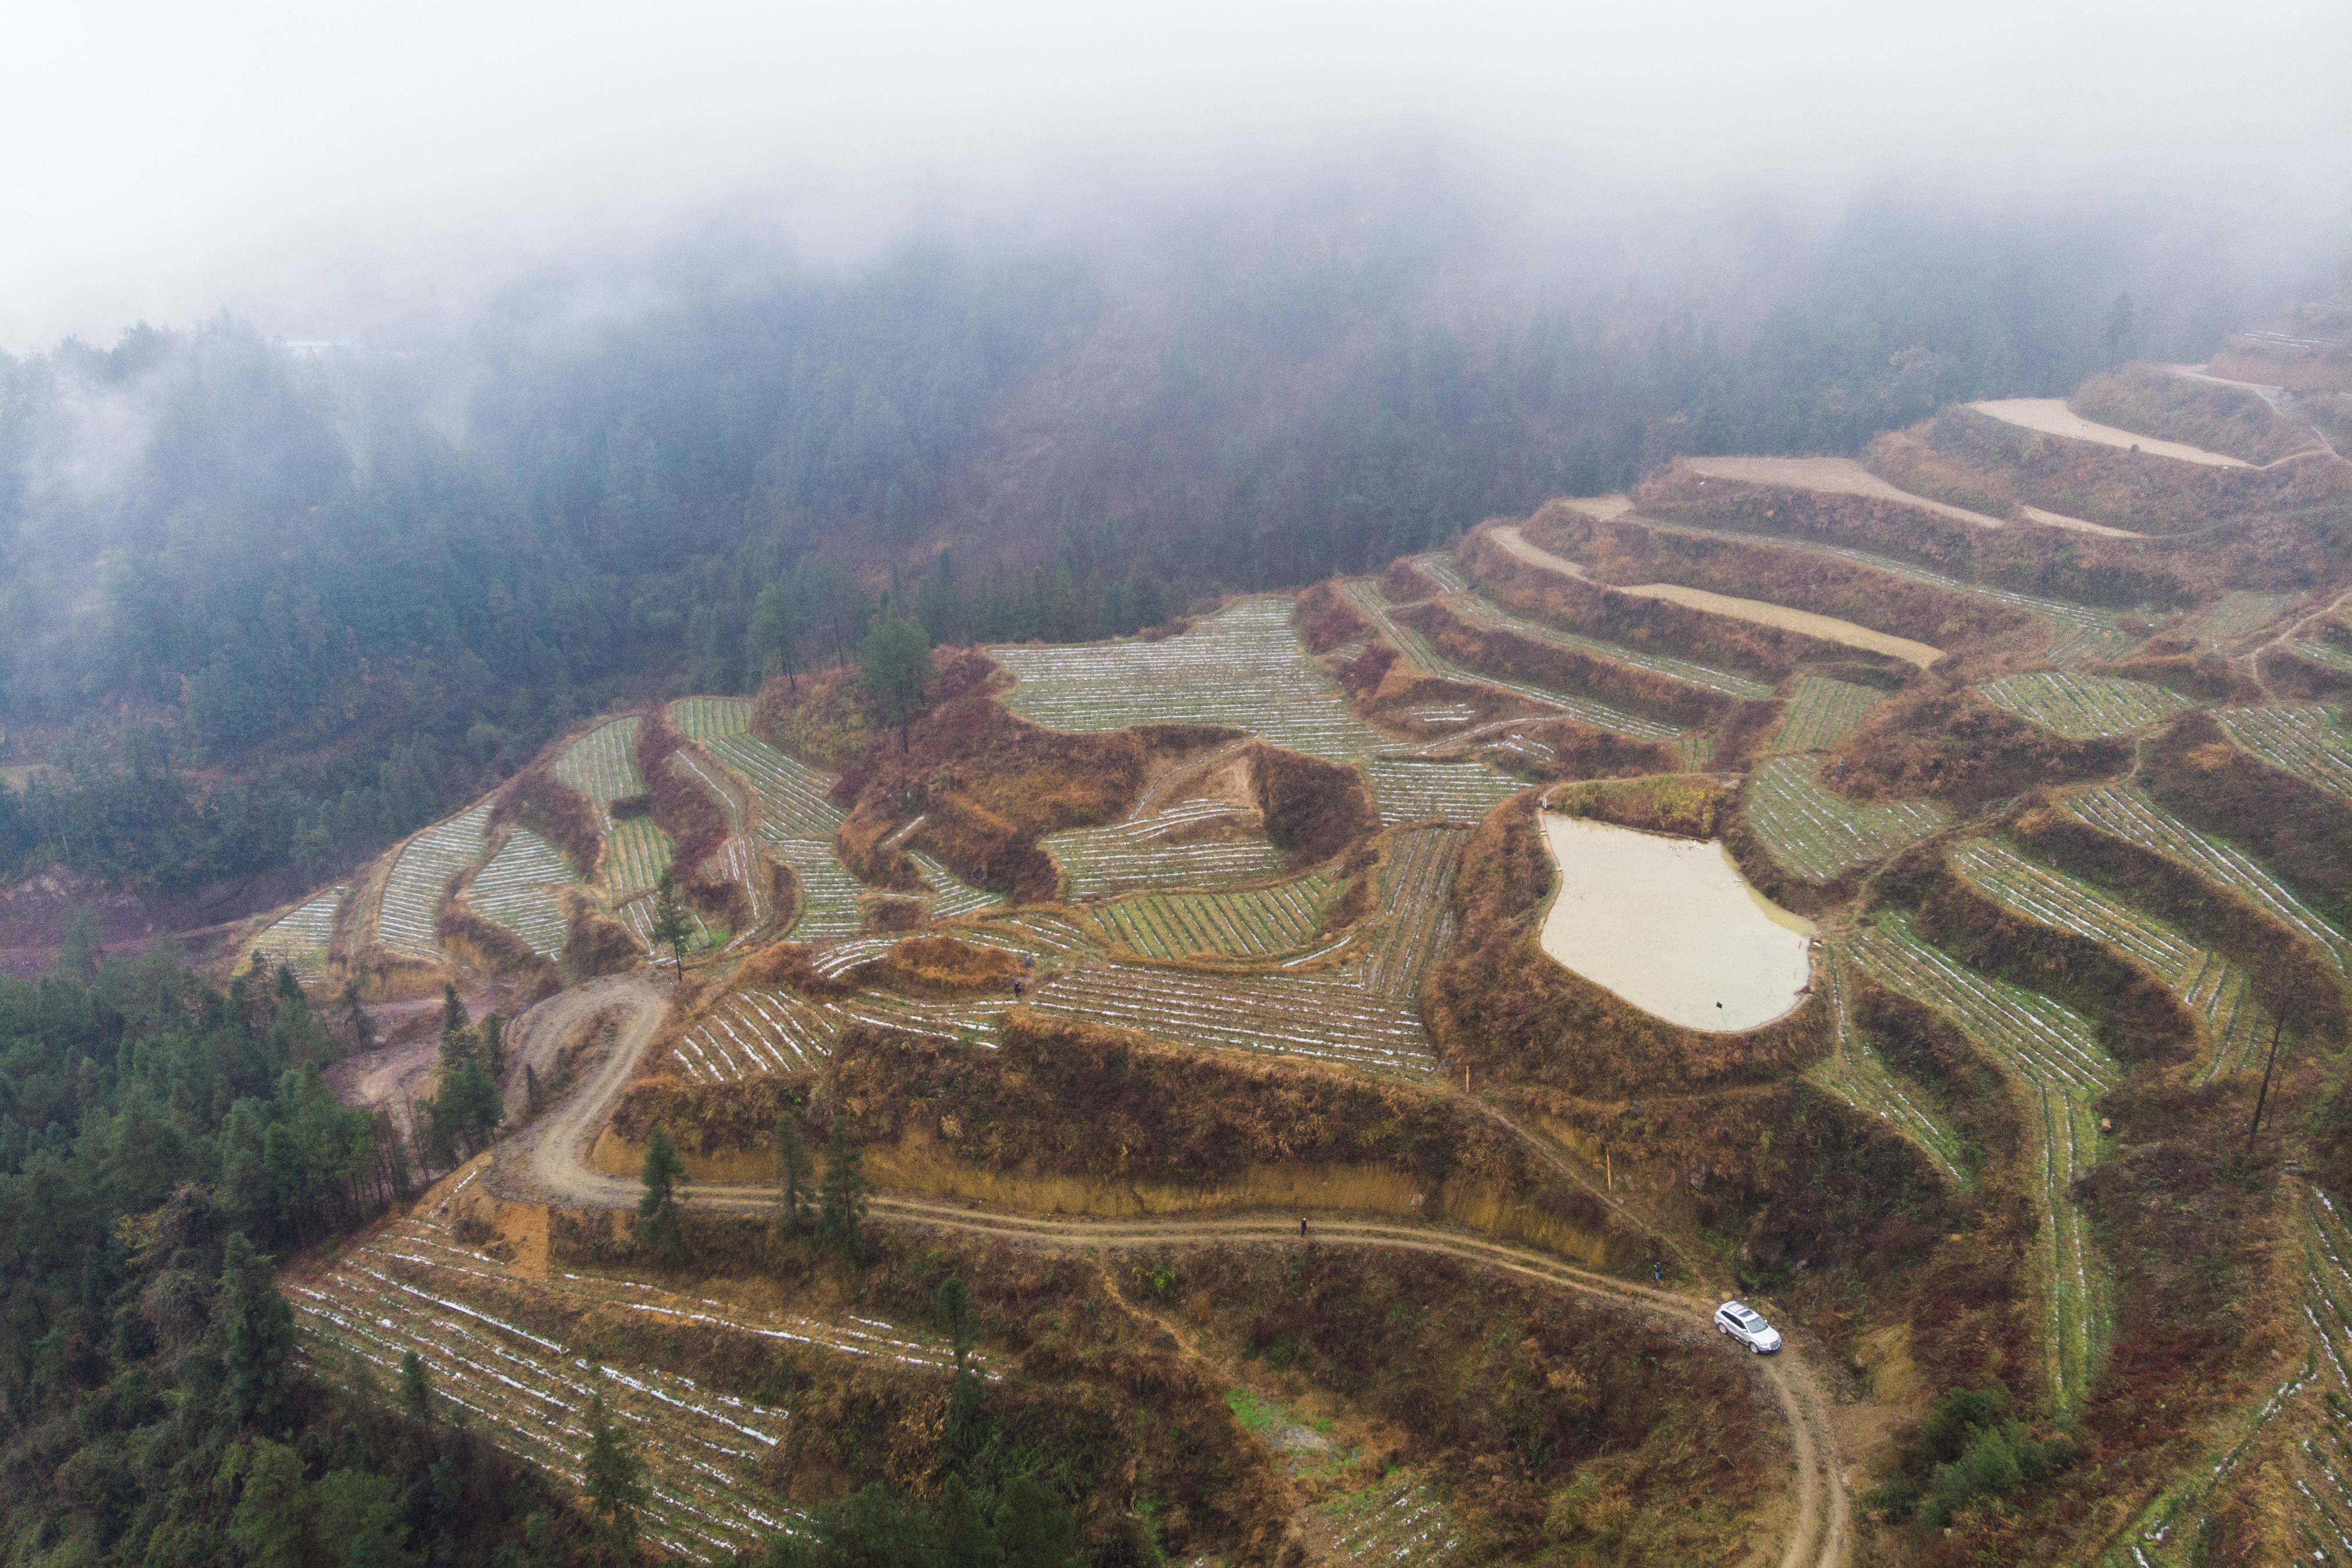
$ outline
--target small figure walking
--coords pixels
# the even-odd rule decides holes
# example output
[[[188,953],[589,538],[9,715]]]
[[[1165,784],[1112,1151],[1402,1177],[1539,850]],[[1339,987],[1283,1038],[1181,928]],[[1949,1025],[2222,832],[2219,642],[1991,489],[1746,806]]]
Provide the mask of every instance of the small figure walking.
[[[1300,1221],[1300,1231],[1302,1239],[1307,1238],[1307,1220],[1303,1217]]]
[[[1662,1283],[1662,1262],[1658,1260],[1654,1259],[1654,1283]]]

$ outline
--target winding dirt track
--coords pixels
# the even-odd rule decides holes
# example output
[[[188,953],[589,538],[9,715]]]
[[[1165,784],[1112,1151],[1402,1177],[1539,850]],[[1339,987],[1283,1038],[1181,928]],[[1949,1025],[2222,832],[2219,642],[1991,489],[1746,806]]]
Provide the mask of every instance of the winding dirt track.
[[[639,1184],[599,1172],[589,1162],[590,1150],[664,1017],[670,985],[640,970],[577,986],[529,1009],[514,1025],[515,1060],[538,1060],[584,1019],[609,1009],[620,1022],[614,1045],[555,1111],[497,1145],[487,1186],[509,1200],[611,1208],[635,1207]],[[877,1193],[869,1203],[874,1217],[976,1236],[1078,1251],[1296,1240],[1298,1214],[1150,1219],[1079,1219],[980,1211],[973,1207]],[[1639,1312],[1694,1332],[1711,1328],[1713,1301],[1591,1273],[1535,1251],[1449,1228],[1310,1216],[1313,1244],[1441,1254]],[[1792,1343],[1786,1353],[1754,1362],[1786,1424],[1790,1448],[1793,1520],[1778,1568],[1843,1568],[1848,1557],[1848,1504],[1822,1385]],[[773,1206],[774,1193],[763,1186],[701,1183],[684,1195],[697,1207],[726,1212],[761,1212]]]

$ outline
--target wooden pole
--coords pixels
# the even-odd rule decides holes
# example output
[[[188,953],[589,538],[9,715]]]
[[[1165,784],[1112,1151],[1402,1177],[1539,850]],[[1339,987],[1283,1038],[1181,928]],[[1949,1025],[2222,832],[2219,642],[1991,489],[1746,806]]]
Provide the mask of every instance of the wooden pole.
[[[2274,1019],[2273,1032],[2263,1078],[2247,1137],[2246,1151],[2251,1155],[2264,1108],[2278,1051],[2283,1023]]]

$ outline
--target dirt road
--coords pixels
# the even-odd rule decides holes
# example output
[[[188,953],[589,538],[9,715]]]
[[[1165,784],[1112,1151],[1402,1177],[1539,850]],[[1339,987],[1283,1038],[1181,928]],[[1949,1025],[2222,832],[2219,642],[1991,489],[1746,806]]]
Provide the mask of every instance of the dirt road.
[[[597,1207],[634,1207],[639,1184],[594,1170],[589,1151],[664,1018],[668,983],[642,970],[576,987],[533,1008],[516,1021],[514,1061],[540,1061],[584,1020],[610,1009],[618,1026],[615,1040],[560,1107],[497,1146],[486,1186],[502,1199]],[[978,1207],[877,1193],[869,1205],[875,1218],[1053,1248],[1103,1250],[1297,1240],[1297,1213],[1168,1219],[1074,1219],[980,1210]],[[1829,1419],[1825,1385],[1792,1343],[1790,1350],[1754,1364],[1789,1431],[1793,1519],[1779,1568],[1843,1568],[1847,1553],[1848,1503]],[[1309,1215],[1313,1244],[1419,1251],[1448,1256],[1654,1316],[1694,1333],[1710,1333],[1714,1300],[1592,1274],[1539,1252],[1445,1228]],[[684,1195],[697,1208],[759,1213],[772,1207],[775,1195],[764,1186],[697,1184]]]

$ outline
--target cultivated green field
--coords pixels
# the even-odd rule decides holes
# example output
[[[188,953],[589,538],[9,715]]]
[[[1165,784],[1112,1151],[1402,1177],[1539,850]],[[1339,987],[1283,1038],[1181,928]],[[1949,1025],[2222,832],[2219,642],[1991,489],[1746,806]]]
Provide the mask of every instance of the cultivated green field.
[[[2063,1411],[2079,1409],[2112,1333],[2112,1312],[2106,1272],[2082,1212],[2070,1195],[2073,1181],[2095,1162],[2098,1138],[2095,1103],[2116,1078],[2116,1066],[2098,1044],[2091,1020],[2047,998],[1979,974],[1918,937],[1907,915],[1881,911],[1874,925],[1856,932],[1847,950],[1861,968],[1889,987],[1947,1015],[1990,1051],[2024,1083],[2034,1111],[2037,1197],[2042,1214],[2042,1305],[2055,1353],[2049,1369],[2054,1403]]]
[[[1822,676],[1805,675],[1793,685],[1781,724],[1772,740],[1772,750],[1792,752],[1826,749],[1836,745],[1859,724],[1864,713],[1888,694],[1874,687]]]
[[[1858,807],[1830,791],[1816,779],[1817,759],[1792,756],[1765,762],[1751,774],[1741,792],[1741,806],[1759,839],[1777,861],[1808,879],[1823,882],[1846,870],[1882,859],[1951,824],[1950,809],[1928,800]]]
[[[2006,676],[1977,688],[1986,700],[2069,738],[2081,739],[2118,736],[2158,725],[2191,706],[2188,700],[2165,688],[2142,682],[2066,671],[2043,671]]]

